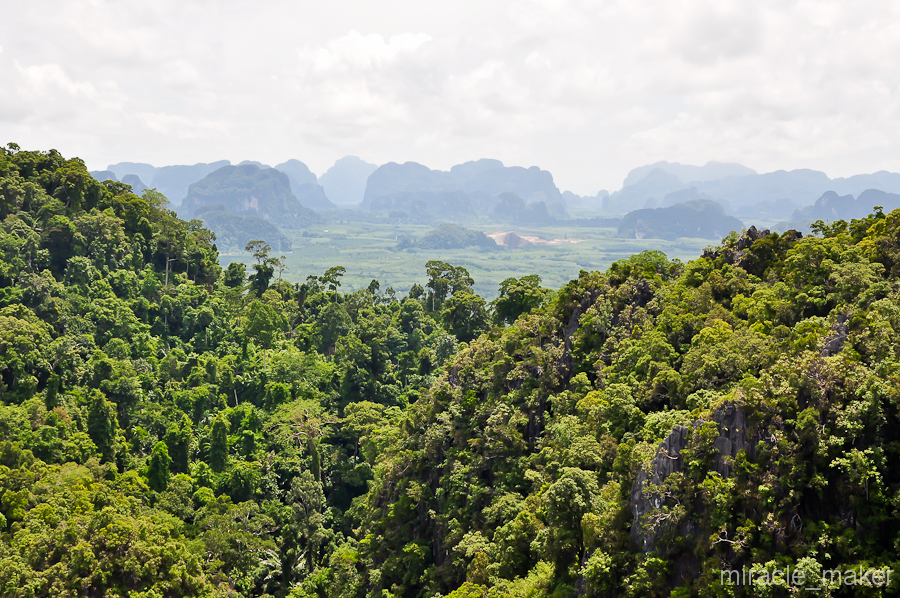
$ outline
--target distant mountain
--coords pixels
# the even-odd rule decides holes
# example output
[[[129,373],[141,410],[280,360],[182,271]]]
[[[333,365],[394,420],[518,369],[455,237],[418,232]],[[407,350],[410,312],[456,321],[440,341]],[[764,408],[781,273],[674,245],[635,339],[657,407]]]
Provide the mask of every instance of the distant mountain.
[[[133,174],[126,174],[120,179],[122,183],[127,184],[131,186],[134,193],[138,195],[142,194],[144,190],[148,188],[137,175]]]
[[[681,237],[700,238],[720,240],[732,231],[740,232],[743,228],[743,223],[735,218],[727,215],[720,204],[707,200],[693,200],[668,207],[636,210],[625,215],[619,226],[619,237],[642,239],[647,238],[656,238],[673,240]]]
[[[477,212],[471,196],[461,191],[418,191],[416,192],[401,192],[377,197],[369,203],[368,210],[375,212],[388,212],[391,219],[408,220],[419,222],[430,222],[441,219],[459,222],[473,219]]]
[[[403,164],[389,163],[380,167],[369,177],[364,197],[363,207],[379,196],[403,192],[426,191],[463,191],[469,193],[483,193],[490,196],[505,192],[514,192],[529,203],[533,201],[562,202],[561,193],[555,185],[551,174],[538,168],[506,167],[498,160],[483,159],[455,166],[449,172],[433,170],[414,162],[407,162]]]
[[[603,201],[603,211],[626,212],[641,208],[651,208],[659,206],[661,200],[668,194],[685,188],[685,184],[675,175],[667,172],[660,168],[654,168],[641,179],[634,183],[624,187],[611,195]]]
[[[664,207],[695,199],[708,199],[721,203],[727,212],[746,218],[788,218],[794,210],[812,204],[827,191],[833,191],[840,195],[857,195],[868,189],[877,189],[892,193],[900,193],[900,174],[885,172],[832,179],[822,172],[805,169],[758,174],[739,165],[710,163],[703,167],[688,166],[663,162],[631,170],[622,189],[612,194],[602,205],[605,211],[622,213],[640,208]],[[738,174],[747,170],[750,174]]]
[[[119,180],[122,180],[124,176],[131,174],[135,174],[143,181],[148,182],[152,182],[157,167],[144,163],[122,162],[117,164],[109,165],[107,170],[114,172]]]
[[[101,182],[107,181],[108,180],[117,181],[119,180],[115,173],[110,170],[106,170],[104,171],[90,171],[90,175],[95,179]]]
[[[857,196],[866,191],[874,189],[893,194],[900,194],[900,174],[884,171],[880,171],[875,173],[856,175],[845,178],[837,178],[832,180],[831,189],[840,194],[849,194]]]
[[[748,205],[738,206],[733,209],[729,209],[726,205],[726,210],[739,219],[757,220],[759,219],[770,220],[785,219],[790,217],[798,209],[802,207],[800,203],[794,200],[788,199],[770,199]],[[718,200],[719,203],[725,204],[725,200]]]
[[[389,163],[381,166],[369,176],[361,208],[374,211],[394,208],[399,197],[408,202],[414,197],[416,202],[425,204],[423,212],[445,219],[449,215],[457,219],[476,213],[490,213],[498,205],[500,194],[512,193],[521,198],[524,204],[542,203],[552,216],[561,216],[565,215],[565,204],[562,195],[555,185],[551,174],[538,168],[504,167],[501,161],[484,159],[455,166],[448,172],[432,170],[418,163],[408,162],[403,164]],[[428,206],[427,202],[433,197],[439,199],[445,207]],[[445,204],[450,197],[456,197],[460,200],[457,206]]]
[[[126,184],[131,185],[133,192],[140,196],[147,187],[136,174],[126,174],[119,178],[113,170],[107,170],[103,171],[91,171],[90,174],[97,180],[101,182],[110,180],[115,181],[119,181]]]
[[[261,169],[271,168],[271,166],[262,163],[257,161],[245,160],[239,163],[238,166],[249,165],[247,164],[254,165]]]
[[[482,232],[467,229],[453,223],[444,223],[437,228],[428,232],[414,244],[417,248],[426,249],[460,249],[474,246],[486,248],[497,248],[495,241],[489,238]]]
[[[274,224],[263,218],[253,215],[238,215],[231,212],[225,205],[220,203],[212,206],[201,206],[195,209],[193,216],[203,221],[205,226],[216,234],[216,243],[221,251],[239,252],[244,250],[248,242],[252,240],[264,240],[273,248],[274,253],[290,251],[292,247],[291,240],[278,229]]]
[[[666,161],[663,161],[636,168],[630,171],[623,183],[623,187],[633,185],[644,178],[655,169],[661,170],[678,178],[681,182],[686,183],[697,181],[707,181],[723,179],[728,177],[754,175],[757,171],[735,163],[722,163],[710,161],[704,166],[685,165],[677,163],[670,163]]]
[[[561,194],[567,207],[578,208],[593,208],[598,209],[602,208],[603,202],[610,196],[607,190],[601,190],[594,196],[581,196],[569,191],[565,191]]]
[[[318,184],[316,177],[302,161],[292,159],[275,166],[275,169],[288,175],[292,191],[304,206],[317,210],[337,209],[336,205],[329,200],[323,187]]]
[[[165,195],[176,207],[186,195],[190,185],[223,166],[230,165],[229,161],[223,160],[207,164],[202,163],[189,166],[177,165],[158,168],[149,164],[124,162],[108,166],[108,171],[102,171],[106,177],[124,181],[124,176],[137,175],[145,188],[154,187]],[[274,168],[288,175],[292,191],[304,206],[314,209],[336,209],[335,205],[328,199],[324,190],[318,186],[316,177],[305,164],[292,158]],[[252,165],[260,169],[267,169],[272,167],[257,161],[244,160],[238,166]]]
[[[721,199],[728,201],[733,209],[754,204],[763,201],[791,200],[803,205],[811,204],[823,193],[829,189],[832,182],[824,172],[804,169],[789,171],[781,170],[769,173],[729,178],[716,181],[701,182],[697,183],[697,189],[717,201]]]
[[[223,160],[211,163],[200,163],[193,165],[179,165],[167,166],[156,169],[150,187],[155,188],[166,196],[173,206],[181,205],[188,192],[188,188],[194,183],[202,179],[211,173],[230,164],[229,160]]]
[[[550,215],[546,203],[542,201],[527,204],[515,193],[507,192],[499,195],[499,200],[492,213],[494,219],[506,222],[526,224],[551,224],[556,220]]]
[[[291,191],[289,179],[285,173],[275,169],[261,169],[254,165],[248,164],[243,166],[225,166],[211,173],[198,182],[192,184],[179,212],[183,217],[191,217],[198,208],[222,204],[231,212],[238,215],[252,215],[261,217],[285,228],[301,228],[323,220],[318,214],[301,204]]]
[[[818,220],[833,221],[841,219],[848,220],[863,218],[874,212],[874,206],[882,206],[884,214],[900,207],[900,194],[894,194],[874,189],[870,189],[861,193],[858,198],[854,199],[853,195],[839,195],[834,191],[829,191],[823,194],[814,204],[795,211],[792,217],[793,221],[802,220],[814,221]]]
[[[323,187],[328,198],[337,205],[348,205],[362,203],[364,196],[368,177],[378,168],[376,165],[368,163],[355,156],[347,156],[336,161],[334,165],[318,178],[318,184]]]

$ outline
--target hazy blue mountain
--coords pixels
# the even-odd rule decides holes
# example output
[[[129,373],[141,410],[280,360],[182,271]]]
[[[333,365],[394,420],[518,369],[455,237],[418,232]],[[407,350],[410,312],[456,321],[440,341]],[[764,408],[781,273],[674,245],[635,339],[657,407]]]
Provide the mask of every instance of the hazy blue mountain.
[[[619,226],[619,236],[627,238],[657,238],[673,240],[681,237],[700,238],[719,240],[726,236],[732,231],[740,232],[743,228],[743,222],[727,214],[720,204],[707,200],[693,200],[667,207],[635,210],[625,215]]]
[[[825,192],[812,206],[807,206],[794,212],[792,217],[793,221],[813,221],[818,220],[833,221],[841,219],[849,220],[862,218],[872,213],[875,206],[881,206],[885,214],[900,207],[900,194],[887,193],[881,190],[869,189],[859,194],[858,198],[854,199],[852,195],[839,195],[834,191]]]
[[[900,194],[900,174],[885,171],[831,180],[824,172],[805,169],[758,174],[742,165],[711,162],[702,167],[660,162],[631,170],[622,189],[612,194],[604,204],[604,210],[621,213],[638,208],[664,207],[695,199],[710,199],[723,205],[727,212],[745,218],[777,219],[790,217],[796,209],[811,205],[827,191],[834,191],[838,196],[857,195],[868,189],[876,189]]]
[[[481,160],[471,161],[451,167],[450,174],[454,177],[461,180],[465,180],[487,171],[505,167],[501,161],[494,159],[479,159]]]
[[[408,192],[417,192],[421,191],[430,192],[441,190],[442,172],[438,171],[433,171],[427,167],[414,162],[408,162],[401,164],[391,162],[378,167],[368,178],[362,205],[362,209],[370,209],[376,199],[381,197]]]
[[[900,207],[900,194],[896,193],[889,193],[879,189],[868,189],[859,194],[856,200],[857,208],[862,211],[862,215],[856,217],[858,218],[866,216],[873,212],[874,206],[881,206],[886,214]]]
[[[880,190],[889,193],[900,194],[900,174],[883,171],[870,174],[862,174],[844,178],[837,178],[832,180],[831,190],[843,195],[849,194],[857,196],[868,190]]]
[[[828,191],[834,191],[838,196],[847,195],[858,195],[869,189],[876,189],[891,193],[900,193],[900,174],[883,172],[830,180],[825,173],[812,170],[794,170],[792,171],[780,171],[743,177],[733,177],[720,180],[697,183],[697,189],[717,201],[725,200],[730,203],[732,212],[747,213],[745,208],[761,202],[792,202],[800,206],[809,206]]]
[[[574,208],[585,208],[602,209],[603,203],[609,196],[608,190],[601,190],[594,196],[581,196],[569,191],[563,191],[562,196],[566,206]]]
[[[633,185],[644,178],[655,169],[659,169],[678,178],[681,182],[686,183],[697,181],[706,181],[722,179],[734,176],[744,176],[756,174],[754,170],[735,163],[722,163],[711,161],[703,166],[686,165],[678,163],[670,163],[666,161],[662,161],[653,164],[639,167],[630,171],[623,182],[623,187]]]
[[[272,167],[257,161],[245,160],[239,163],[238,166],[248,165],[248,164],[257,166],[258,168],[263,169],[270,168]]]
[[[788,219],[798,209],[802,207],[798,202],[788,199],[780,199],[776,200],[767,200],[748,205],[740,206],[732,210],[725,209],[730,212],[737,218],[751,221],[760,219],[767,220]],[[722,204],[725,200],[717,200]]]
[[[134,174],[125,174],[120,180],[122,182],[131,186],[134,193],[140,196],[144,190],[148,188],[142,181],[138,175]]]
[[[322,222],[321,217],[313,211],[303,206],[291,191],[289,179],[285,173],[271,168],[261,169],[254,165],[249,164],[242,166],[223,166],[192,185],[179,213],[184,217],[192,217],[198,208],[221,204],[234,214],[259,216],[285,228],[301,228],[315,222]]]
[[[722,199],[728,201],[734,209],[763,201],[780,200],[792,200],[803,205],[811,204],[826,191],[830,189],[831,181],[824,172],[804,169],[789,171],[780,170],[775,172],[741,177],[732,177],[720,180],[697,183],[698,190],[717,200]]]
[[[202,220],[207,228],[215,232],[217,245],[222,252],[232,252],[243,251],[249,241],[254,240],[264,240],[272,247],[274,252],[290,251],[292,246],[291,240],[285,235],[270,221],[255,215],[239,215],[233,213],[222,203],[209,206],[201,206],[195,209],[193,216]]]
[[[315,183],[311,183],[294,187],[293,182],[291,185],[293,193],[298,199],[302,205],[315,210],[330,210],[337,209],[336,205],[332,203],[326,195],[323,187]]]
[[[432,222],[436,220],[463,222],[470,220],[476,215],[477,211],[472,196],[461,191],[407,191],[378,196],[370,202],[368,209],[372,211],[388,212],[390,217],[402,220],[410,220],[418,222]]]
[[[535,166],[529,168],[515,167],[503,167],[499,161],[489,161],[496,162],[502,166],[476,172],[466,178],[456,175],[464,191],[471,192],[479,192],[492,196],[507,192],[517,193],[527,203],[543,201],[549,205],[555,203],[564,205],[561,193],[554,183],[552,174]],[[451,169],[451,179],[455,174]]]
[[[314,173],[312,173],[305,163],[295,159],[291,159],[275,166],[274,168],[288,175],[293,188],[294,183],[298,186],[309,184],[317,184],[317,179]]]
[[[498,160],[483,159],[455,166],[449,172],[433,170],[414,162],[407,162],[403,164],[389,163],[381,166],[369,177],[364,197],[364,206],[374,198],[394,193],[414,191],[453,191],[478,192],[493,196],[507,191],[515,193],[527,201],[560,201],[563,197],[555,185],[551,174],[538,168],[506,167]]]
[[[685,184],[675,175],[667,172],[660,168],[654,168],[638,181],[610,195],[603,203],[603,210],[622,213],[644,208],[650,208],[658,206],[664,197],[668,194],[685,188]]]
[[[698,190],[696,186],[691,187],[670,192],[665,195],[660,203],[659,207],[668,207],[676,204],[694,200],[709,200],[711,198]],[[719,201],[727,211],[728,205]]]
[[[105,170],[103,171],[90,171],[91,176],[97,180],[103,182],[108,180],[117,181],[119,180],[115,174],[115,173],[109,170]]]
[[[492,216],[497,220],[514,223],[527,224],[552,224],[555,219],[550,215],[546,203],[542,201],[535,202],[528,204],[516,194],[511,192],[499,194],[499,202],[494,209]]]
[[[504,167],[500,161],[484,159],[455,166],[448,172],[430,169],[418,163],[408,162],[403,164],[389,163],[381,166],[369,176],[361,208],[372,210],[385,209],[385,202],[380,202],[380,198],[407,194],[416,194],[423,200],[428,196],[423,194],[438,194],[448,192],[462,192],[470,198],[456,210],[463,213],[468,207],[489,213],[497,204],[497,199],[503,193],[514,193],[526,204],[543,202],[551,215],[562,217],[565,213],[565,204],[561,193],[555,185],[551,174],[538,168]]]
[[[114,172],[118,178],[118,180],[122,180],[125,175],[131,174],[135,174],[143,181],[148,182],[152,182],[155,173],[157,169],[156,167],[145,163],[119,162],[121,163],[109,165],[107,170]]]
[[[363,201],[368,177],[378,168],[376,165],[368,163],[355,156],[347,156],[336,161],[334,165],[318,178],[318,184],[324,188],[326,196],[334,203],[338,205],[344,205],[357,204]]]
[[[275,169],[287,174],[290,181],[291,188],[294,194],[304,206],[317,210],[337,209],[336,205],[329,200],[323,187],[318,184],[316,177],[302,161],[292,159],[275,166]]]
[[[155,188],[166,196],[171,203],[176,206],[181,204],[188,192],[188,188],[194,183],[202,179],[211,173],[223,167],[231,165],[229,160],[223,160],[211,163],[200,163],[193,165],[176,165],[157,168],[149,187]]]

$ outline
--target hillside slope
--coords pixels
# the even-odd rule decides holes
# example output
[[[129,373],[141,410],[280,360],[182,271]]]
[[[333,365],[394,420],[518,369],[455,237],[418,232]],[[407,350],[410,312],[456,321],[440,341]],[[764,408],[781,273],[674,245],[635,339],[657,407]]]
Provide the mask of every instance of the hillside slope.
[[[796,595],[803,589],[723,585],[722,570],[802,570],[808,586],[830,595],[897,593],[897,575],[886,589],[868,573],[865,589],[823,584],[822,571],[898,568],[900,420],[900,211],[815,226],[816,236],[755,230],[730,235],[687,264],[650,251],[613,264],[606,273],[585,271],[557,291],[543,288],[537,275],[505,279],[492,305],[475,294],[467,269],[434,259],[405,297],[375,281],[358,292],[342,293],[339,265],[292,285],[280,279],[281,265],[264,243],[254,244],[250,276],[241,262],[219,269],[213,235],[197,221],[180,221],[153,189],[139,197],[119,182],[94,180],[80,160],[10,146],[0,155],[0,598],[25,596],[484,597],[619,596],[628,597]]]

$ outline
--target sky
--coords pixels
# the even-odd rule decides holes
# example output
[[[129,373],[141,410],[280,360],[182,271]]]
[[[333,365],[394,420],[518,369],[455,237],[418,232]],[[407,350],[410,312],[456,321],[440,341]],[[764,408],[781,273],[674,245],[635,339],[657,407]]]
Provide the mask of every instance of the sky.
[[[415,161],[437,169],[488,156],[509,165],[538,166],[551,172],[558,186],[585,195],[619,188],[629,169],[661,160],[691,164],[738,162],[762,172],[811,167],[835,177],[900,168],[900,3],[894,1],[550,0],[283,1],[99,0],[0,0],[0,141],[82,157],[92,170],[125,160],[161,165],[248,159],[274,164],[296,157],[320,175],[341,156],[356,155],[372,163]]]

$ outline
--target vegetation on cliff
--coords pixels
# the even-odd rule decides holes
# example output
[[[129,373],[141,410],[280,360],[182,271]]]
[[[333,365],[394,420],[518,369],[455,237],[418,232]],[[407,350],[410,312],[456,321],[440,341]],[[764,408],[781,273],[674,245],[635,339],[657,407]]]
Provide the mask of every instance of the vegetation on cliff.
[[[478,297],[466,268],[429,261],[424,279],[401,298],[375,280],[367,289],[342,294],[339,265],[296,285],[281,280],[265,242],[252,243],[256,264],[219,269],[214,235],[197,221],[179,221],[153,189],[138,196],[124,183],[95,181],[79,160],[10,146],[0,158],[0,596],[571,596],[725,596],[745,590],[719,584],[719,569],[749,566],[802,568],[813,579],[819,567],[893,566],[897,559],[899,473],[888,465],[896,460],[900,370],[900,211],[814,227],[816,235],[734,233],[686,265],[650,251],[616,263],[606,273],[586,272],[555,292],[542,287],[536,276],[505,280],[493,305]]]

